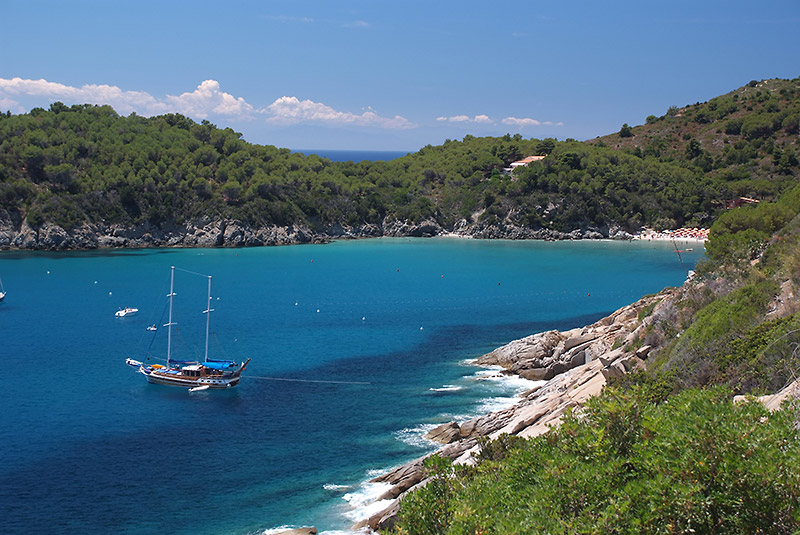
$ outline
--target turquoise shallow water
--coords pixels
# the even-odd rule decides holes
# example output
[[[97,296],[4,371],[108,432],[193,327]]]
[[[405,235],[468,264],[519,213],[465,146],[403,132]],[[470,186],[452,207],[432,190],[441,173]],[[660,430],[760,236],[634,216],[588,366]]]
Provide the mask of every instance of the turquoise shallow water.
[[[669,242],[523,242],[446,239],[382,239],[319,245],[245,249],[184,249],[58,253],[0,252],[0,274],[9,296],[0,305],[0,357],[5,377],[0,418],[0,509],[7,511],[3,532],[254,534],[282,525],[315,525],[322,531],[344,530],[361,514],[376,489],[362,483],[373,474],[423,454],[433,447],[420,437],[426,429],[443,422],[478,414],[506,401],[523,386],[517,381],[481,381],[480,371],[465,362],[513,339],[551,328],[565,329],[590,323],[641,296],[681,282],[702,253],[700,245],[682,253],[683,266]],[[162,321],[171,265],[214,276],[212,356],[253,359],[240,386],[227,392],[195,392],[150,385],[123,362],[127,358],[163,357],[166,342],[162,329],[153,336],[144,327]],[[176,272],[177,358],[202,355],[206,282],[202,277]],[[140,308],[139,314],[118,320],[113,312],[126,305]]]

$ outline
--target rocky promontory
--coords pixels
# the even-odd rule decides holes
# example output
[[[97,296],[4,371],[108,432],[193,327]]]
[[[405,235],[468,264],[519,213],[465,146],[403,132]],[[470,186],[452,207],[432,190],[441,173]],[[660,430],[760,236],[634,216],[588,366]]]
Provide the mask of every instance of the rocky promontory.
[[[540,435],[559,423],[567,409],[577,409],[589,398],[599,394],[609,379],[620,376],[644,365],[644,361],[654,348],[643,343],[647,325],[658,320],[661,307],[668,307],[681,290],[676,288],[669,288],[624,307],[591,325],[566,331],[547,331],[514,341],[476,359],[475,364],[482,366],[501,366],[504,374],[515,374],[529,379],[547,382],[521,395],[518,402],[511,407],[463,422],[448,422],[430,431],[426,437],[445,445],[435,452],[458,463],[472,464],[478,450],[480,437],[497,438],[504,434],[530,438]],[[372,480],[392,486],[380,499],[388,501],[385,509],[359,524],[356,528],[368,527],[373,530],[389,529],[393,524],[399,504],[405,493],[425,484],[423,465],[426,456],[412,461]]]
[[[702,290],[704,283],[693,280],[677,288],[668,288],[622,308],[590,325],[565,331],[553,330],[539,333],[514,341],[478,358],[474,363],[481,366],[500,366],[502,374],[512,374],[538,381],[539,385],[522,394],[513,406],[463,422],[447,422],[430,431],[426,437],[444,445],[434,453],[460,464],[474,464],[481,447],[482,438],[496,439],[503,435],[531,438],[543,434],[560,423],[567,410],[578,411],[588,399],[599,394],[607,383],[634,370],[645,368],[647,359],[659,351],[668,340],[652,333],[674,321],[674,311],[687,296]],[[383,510],[360,523],[355,528],[367,527],[376,531],[390,529],[394,524],[399,505],[406,493],[426,484],[425,456],[400,466],[372,480],[391,485],[380,499],[386,501]],[[800,379],[796,379],[779,392],[757,398],[770,410],[777,410],[786,399],[800,397]],[[782,303],[795,300],[785,283],[771,310],[776,311]],[[743,401],[747,396],[735,396],[734,402]]]

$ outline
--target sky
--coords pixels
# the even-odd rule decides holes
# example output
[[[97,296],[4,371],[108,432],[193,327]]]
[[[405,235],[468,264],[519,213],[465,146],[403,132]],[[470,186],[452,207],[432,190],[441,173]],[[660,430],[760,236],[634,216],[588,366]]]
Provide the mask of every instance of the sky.
[[[0,0],[0,111],[22,113],[60,101],[66,104],[110,104],[120,115],[152,116],[175,112],[239,132],[248,142],[293,149],[413,151],[467,135],[490,136],[519,133],[525,138],[589,139],[618,131],[623,123],[639,125],[650,115],[662,116],[669,107],[703,102],[759,79],[800,77],[800,0],[553,1],[347,0],[240,1],[124,0]]]

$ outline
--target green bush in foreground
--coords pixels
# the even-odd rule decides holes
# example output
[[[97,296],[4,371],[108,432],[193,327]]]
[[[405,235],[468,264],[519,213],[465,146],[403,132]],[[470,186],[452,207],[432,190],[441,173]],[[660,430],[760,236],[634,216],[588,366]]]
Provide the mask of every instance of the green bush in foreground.
[[[782,534],[800,533],[800,443],[793,424],[796,413],[788,408],[771,414],[756,402],[733,405],[727,390],[686,390],[658,405],[642,401],[636,390],[624,393],[614,389],[589,402],[580,416],[568,415],[560,428],[538,438],[513,445],[501,462],[485,461],[472,469],[456,468],[440,458],[428,464],[434,475],[432,482],[403,500],[398,517],[397,534],[611,534],[615,533],[670,534],[680,533],[721,534],[767,533]]]

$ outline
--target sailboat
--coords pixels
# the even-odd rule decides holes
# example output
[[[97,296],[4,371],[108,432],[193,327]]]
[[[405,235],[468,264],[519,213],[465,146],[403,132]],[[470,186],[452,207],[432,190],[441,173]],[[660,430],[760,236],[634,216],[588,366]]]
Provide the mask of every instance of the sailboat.
[[[207,276],[208,280],[208,292],[207,307],[203,312],[206,316],[205,353],[203,361],[195,361],[175,360],[171,355],[172,327],[177,325],[173,320],[174,279],[175,267],[171,266],[169,301],[169,321],[164,325],[167,329],[167,341],[166,364],[146,364],[131,358],[126,359],[126,364],[135,368],[146,378],[149,383],[188,388],[192,391],[197,390],[232,388],[237,385],[250,359],[240,363],[230,360],[217,360],[208,358],[208,342],[211,307],[211,276]]]
[[[0,278],[0,302],[2,302],[6,294],[6,293],[2,284],[2,280]]]

